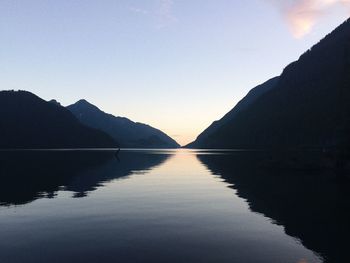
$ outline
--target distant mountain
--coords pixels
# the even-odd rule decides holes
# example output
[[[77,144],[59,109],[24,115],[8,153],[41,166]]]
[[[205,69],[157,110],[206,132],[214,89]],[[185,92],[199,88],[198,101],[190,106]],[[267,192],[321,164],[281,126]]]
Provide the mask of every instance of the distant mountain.
[[[56,103],[47,102],[29,92],[23,91],[0,91],[0,148],[78,148],[111,147],[116,147],[117,143],[108,135],[102,132],[83,125],[65,108]]]
[[[84,125],[103,131],[119,142],[122,147],[139,148],[178,148],[179,144],[163,132],[148,125],[140,123],[136,123],[124,117],[116,117],[102,111],[98,108],[85,100],[81,100],[67,107]]]
[[[253,90],[258,96],[247,95],[230,113],[199,136],[197,140],[187,146],[202,148],[303,148],[349,146],[350,116],[350,20],[348,20],[305,53],[295,62],[286,67],[281,76],[260,86]],[[242,103],[245,104],[242,110]]]

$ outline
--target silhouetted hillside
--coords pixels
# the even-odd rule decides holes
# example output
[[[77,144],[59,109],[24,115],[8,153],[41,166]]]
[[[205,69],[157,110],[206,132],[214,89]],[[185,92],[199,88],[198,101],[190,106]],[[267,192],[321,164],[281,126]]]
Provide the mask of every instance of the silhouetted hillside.
[[[116,142],[108,135],[100,131],[84,126],[66,109],[55,103],[46,102],[30,92],[22,91],[0,91],[0,148],[74,148],[117,147]]]
[[[116,117],[102,111],[98,108],[85,100],[81,100],[67,107],[83,124],[93,128],[101,130],[105,132],[120,143],[122,147],[127,147],[134,148],[132,147],[145,148],[177,148],[180,146],[174,140],[161,131],[145,124],[140,123],[136,123],[126,118],[120,117]]]
[[[264,93],[246,108],[238,112],[229,121],[221,123],[210,134],[206,134],[205,139],[201,134],[199,140],[190,145],[201,148],[304,148],[344,146],[349,145],[350,89],[350,20],[348,20],[312,48],[302,55],[299,60],[287,66],[273,88]],[[256,89],[261,89],[265,86],[261,86]]]
[[[218,121],[214,121],[209,127],[200,134],[194,142],[193,142],[186,146],[190,148],[195,148],[199,147],[203,144],[208,140],[209,140],[213,133],[217,131],[219,128],[233,120],[237,115],[240,112],[246,109],[251,105],[261,96],[275,87],[278,82],[279,77],[275,77],[260,85],[254,88],[239,102],[238,102],[236,106],[222,118]]]

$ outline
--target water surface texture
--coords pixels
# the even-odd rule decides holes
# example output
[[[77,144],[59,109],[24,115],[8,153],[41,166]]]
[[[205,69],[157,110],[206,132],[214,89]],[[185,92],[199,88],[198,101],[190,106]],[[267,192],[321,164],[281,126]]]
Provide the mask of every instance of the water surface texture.
[[[3,152],[1,169],[0,220],[0,262],[184,262],[278,262],[289,263],[323,262],[326,255],[321,255],[324,251],[310,242],[306,245],[299,232],[289,234],[282,222],[277,222],[277,213],[261,211],[258,206],[269,207],[269,202],[263,199],[254,201],[254,195],[248,185],[236,178],[234,174],[250,173],[250,170],[236,169],[230,153],[217,151],[157,150],[123,150],[117,158],[109,151],[25,152]],[[258,186],[252,183],[254,189]]]

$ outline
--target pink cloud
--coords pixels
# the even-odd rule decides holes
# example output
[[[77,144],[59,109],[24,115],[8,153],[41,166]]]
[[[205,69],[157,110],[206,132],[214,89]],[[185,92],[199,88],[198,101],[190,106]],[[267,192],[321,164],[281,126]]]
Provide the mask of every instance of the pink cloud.
[[[333,7],[341,5],[342,6],[350,9],[350,0],[291,0],[287,1],[273,0],[269,0],[280,9],[287,22],[290,29],[292,33],[295,38],[301,38],[310,33],[315,25],[319,20],[323,16]]]

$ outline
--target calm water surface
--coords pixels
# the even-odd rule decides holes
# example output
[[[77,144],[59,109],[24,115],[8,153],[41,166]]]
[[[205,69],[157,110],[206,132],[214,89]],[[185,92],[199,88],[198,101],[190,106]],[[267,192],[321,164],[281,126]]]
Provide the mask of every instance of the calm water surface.
[[[7,153],[0,170],[2,181],[0,200],[0,262],[188,262],[266,262],[300,263],[323,262],[322,257],[317,253],[305,247],[300,240],[287,234],[284,227],[262,213],[253,212],[247,201],[239,196],[235,187],[210,167],[210,161],[226,158],[227,153],[183,150],[170,151],[162,150],[129,150],[120,152],[119,159],[109,156],[103,157],[80,152],[59,154]]]

